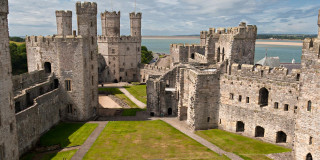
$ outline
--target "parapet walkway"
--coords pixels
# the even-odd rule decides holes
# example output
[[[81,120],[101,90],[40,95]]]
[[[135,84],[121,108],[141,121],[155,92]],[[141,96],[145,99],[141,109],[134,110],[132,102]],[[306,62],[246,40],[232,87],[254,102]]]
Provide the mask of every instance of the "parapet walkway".
[[[211,143],[199,136],[194,133],[192,132],[194,131],[189,130],[187,125],[185,122],[181,121],[180,121],[176,118],[159,118],[159,119],[164,121],[188,136],[193,139],[205,146],[211,150],[221,155],[225,155],[229,158],[233,160],[243,160],[242,158],[235,154],[230,152],[227,152],[221,149],[215,145]]]
[[[98,123],[98,127],[95,129],[84,143],[84,144],[79,147],[79,149],[71,159],[72,160],[82,160],[85,155],[91,147],[98,137],[105,127],[107,125],[108,121],[95,121],[93,122],[87,122],[90,123]]]

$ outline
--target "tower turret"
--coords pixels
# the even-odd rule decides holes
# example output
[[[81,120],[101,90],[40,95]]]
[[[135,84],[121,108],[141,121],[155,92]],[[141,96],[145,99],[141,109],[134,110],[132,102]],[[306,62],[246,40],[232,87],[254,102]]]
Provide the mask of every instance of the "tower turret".
[[[57,30],[57,35],[64,35],[62,36],[68,35],[72,35],[72,11],[57,10],[56,13]]]
[[[129,14],[130,18],[131,34],[131,36],[137,37],[141,37],[141,25],[142,13],[138,12],[140,13],[138,13],[133,12]]]
[[[76,5],[76,9],[78,28],[78,34],[84,36],[88,36],[88,35],[92,36],[96,36],[97,34],[97,4],[94,2],[88,2],[80,3],[82,2],[77,2]]]
[[[102,35],[104,35],[110,37],[119,37],[120,35],[120,11],[118,11],[118,13],[114,11],[112,12],[106,11],[103,13],[101,13],[102,29]]]

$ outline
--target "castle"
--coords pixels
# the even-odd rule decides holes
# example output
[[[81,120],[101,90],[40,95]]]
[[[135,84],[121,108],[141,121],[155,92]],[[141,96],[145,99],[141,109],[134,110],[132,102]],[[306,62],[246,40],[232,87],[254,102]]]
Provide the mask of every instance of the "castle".
[[[208,31],[201,31],[200,36],[200,45],[171,44],[172,66],[170,70],[161,75],[150,75],[147,84],[147,110],[150,116],[175,116],[180,120],[186,122],[192,130],[220,129],[237,133],[293,149],[293,157],[298,160],[307,159],[320,159],[320,126],[318,121],[320,116],[318,106],[320,102],[317,92],[320,88],[320,75],[318,69],[320,69],[320,10],[319,13],[319,37],[314,39],[307,38],[303,42],[301,69],[289,69],[281,67],[271,68],[267,66],[254,65],[255,44],[257,33],[257,27],[243,23],[236,27],[230,28],[212,28]]]
[[[99,54],[102,55],[99,61],[104,61],[103,65],[99,66],[99,82],[119,82],[123,81],[128,82],[135,82],[140,81],[140,70],[139,66],[141,62],[141,23],[142,13],[137,13],[133,12],[129,14],[130,18],[131,34],[130,36],[120,36],[120,10],[118,13],[114,11],[112,12],[105,11],[104,13],[101,13],[102,35],[98,37],[98,46]]]

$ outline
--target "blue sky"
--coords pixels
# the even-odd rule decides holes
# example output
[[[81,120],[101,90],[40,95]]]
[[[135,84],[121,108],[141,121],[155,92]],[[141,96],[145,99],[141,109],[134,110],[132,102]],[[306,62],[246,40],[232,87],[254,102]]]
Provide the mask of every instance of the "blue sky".
[[[142,35],[183,35],[198,34],[202,30],[206,30],[212,27],[228,27],[237,26],[239,22],[244,21],[248,24],[255,24],[258,28],[258,33],[292,33],[317,34],[317,17],[320,4],[320,0],[137,0],[137,11],[143,12],[142,29]],[[76,29],[76,25],[75,4],[77,0],[9,0],[10,13],[9,16],[9,27],[11,36],[37,35],[51,35],[56,33],[55,10],[73,10],[73,28]],[[100,13],[106,10],[121,10],[121,34],[125,35],[129,34],[129,12],[134,11],[134,0],[112,0],[95,0],[98,5],[98,33],[101,34],[101,23]]]

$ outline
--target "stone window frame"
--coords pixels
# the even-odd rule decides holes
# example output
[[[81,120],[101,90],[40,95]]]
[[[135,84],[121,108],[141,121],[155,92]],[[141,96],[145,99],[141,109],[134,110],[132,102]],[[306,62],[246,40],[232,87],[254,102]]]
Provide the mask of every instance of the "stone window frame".
[[[13,123],[10,123],[10,133],[13,133],[14,130]]]
[[[72,92],[70,91],[72,91],[72,80],[70,79],[65,79],[65,87],[66,91]]]
[[[250,103],[250,98],[248,97],[246,97],[246,103]]]
[[[311,112],[312,107],[312,103],[310,99],[307,104],[307,111]]]
[[[234,100],[234,94],[232,93],[230,93],[229,98],[230,100]]]
[[[309,145],[312,145],[313,143],[313,137],[311,135],[309,138]]]
[[[71,104],[67,104],[67,112],[68,114],[72,114],[73,112],[73,105]]]
[[[115,49],[111,49],[111,53],[114,54],[115,54]]]
[[[242,95],[239,95],[238,100],[240,102],[242,102]]]
[[[289,104],[284,104],[284,111],[289,111]]]
[[[276,102],[274,104],[274,109],[279,109],[279,104],[280,103]]]

